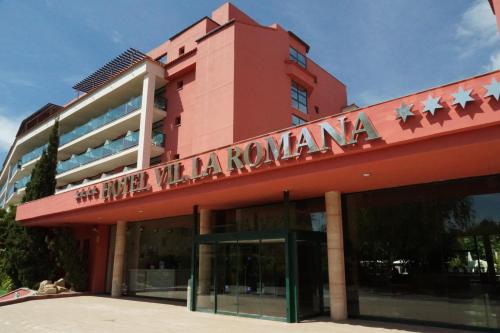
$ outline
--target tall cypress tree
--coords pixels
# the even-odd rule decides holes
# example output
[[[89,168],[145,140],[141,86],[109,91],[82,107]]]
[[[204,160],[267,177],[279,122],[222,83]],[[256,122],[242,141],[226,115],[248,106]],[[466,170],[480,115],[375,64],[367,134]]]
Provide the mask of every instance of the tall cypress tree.
[[[36,164],[32,171],[30,180],[27,184],[24,196],[23,197],[23,202],[27,202],[48,196],[55,193],[56,183],[57,155],[59,145],[58,120],[56,120],[49,138],[47,149],[43,151],[39,161]]]
[[[75,290],[86,290],[87,274],[82,256],[75,255],[78,250],[78,245],[69,229],[60,228],[24,227],[15,222],[15,207],[12,207],[8,218],[3,219],[7,226],[6,231],[0,234],[0,242],[4,242],[5,250],[2,256],[7,263],[4,268],[16,287],[25,286],[36,288],[39,281],[46,279],[54,279],[63,275]],[[32,171],[30,180],[27,184],[23,202],[27,202],[45,197],[55,193],[56,183],[57,154],[59,145],[58,124],[57,119],[49,137],[47,149],[43,151],[39,160]]]

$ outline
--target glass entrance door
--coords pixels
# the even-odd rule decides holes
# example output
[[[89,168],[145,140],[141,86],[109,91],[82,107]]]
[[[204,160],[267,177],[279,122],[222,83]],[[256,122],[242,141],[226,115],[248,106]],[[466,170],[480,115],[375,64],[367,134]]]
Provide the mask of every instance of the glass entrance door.
[[[199,245],[197,288],[197,309],[225,313],[249,316],[285,319],[287,314],[286,309],[286,271],[285,238],[278,239],[256,239],[216,241]],[[210,291],[212,284],[216,293],[212,296]],[[207,248],[214,250],[216,252],[206,251]],[[206,281],[209,273],[211,281]],[[215,253],[214,259],[211,253]]]
[[[296,275],[296,283],[298,294],[297,302],[298,318],[300,320],[324,314],[329,310],[328,268],[326,254],[326,243],[322,236],[302,234],[297,237],[295,245],[297,270]]]

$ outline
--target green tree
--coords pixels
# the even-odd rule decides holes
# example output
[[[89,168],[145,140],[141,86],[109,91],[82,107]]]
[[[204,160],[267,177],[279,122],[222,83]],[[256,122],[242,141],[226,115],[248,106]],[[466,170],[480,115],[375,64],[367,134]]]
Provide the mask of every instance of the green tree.
[[[39,161],[36,164],[32,171],[30,180],[27,184],[24,196],[23,197],[23,202],[27,202],[55,194],[56,184],[57,155],[59,144],[59,136],[58,131],[59,125],[57,120],[56,120],[49,138],[47,149],[43,151]]]
[[[3,263],[3,271],[10,279],[15,287],[27,286],[35,289],[40,281],[47,279],[53,280],[59,277],[63,276],[75,290],[85,290],[87,278],[83,258],[78,255],[78,245],[69,229],[58,228],[24,227],[15,222],[16,207],[10,207],[8,211],[0,212],[1,223],[0,228],[0,245],[4,250],[0,255],[0,263]],[[55,193],[56,186],[57,156],[59,143],[58,124],[56,120],[49,137],[47,148],[42,154],[32,170],[31,178],[26,187],[25,194],[22,199],[23,203],[49,196]]]
[[[16,208],[11,206],[2,219],[2,228],[3,232],[0,236],[4,247],[1,256],[2,267],[4,272],[11,280],[14,287],[24,287],[36,288],[39,282],[45,279],[54,277],[54,273],[55,261],[47,245],[47,238],[48,230],[44,228],[26,228],[18,224],[15,220]]]

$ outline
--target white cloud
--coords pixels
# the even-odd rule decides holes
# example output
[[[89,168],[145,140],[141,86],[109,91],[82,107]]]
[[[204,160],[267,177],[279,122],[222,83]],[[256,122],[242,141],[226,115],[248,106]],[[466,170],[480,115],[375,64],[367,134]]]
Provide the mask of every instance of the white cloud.
[[[461,41],[461,56],[465,57],[472,55],[475,51],[500,44],[500,38],[497,27],[495,15],[493,13],[487,0],[475,0],[469,8],[463,14],[457,27],[455,36],[457,40]]]
[[[15,138],[19,125],[19,121],[18,119],[6,116],[4,115],[7,113],[5,109],[0,107],[0,151],[7,152]]]
[[[500,70],[500,51],[498,51],[491,56],[490,57],[490,63],[487,67],[487,70],[490,71]]]
[[[114,43],[117,44],[121,44],[122,42],[122,38],[123,38],[121,34],[116,30],[112,30],[111,34],[111,38]]]

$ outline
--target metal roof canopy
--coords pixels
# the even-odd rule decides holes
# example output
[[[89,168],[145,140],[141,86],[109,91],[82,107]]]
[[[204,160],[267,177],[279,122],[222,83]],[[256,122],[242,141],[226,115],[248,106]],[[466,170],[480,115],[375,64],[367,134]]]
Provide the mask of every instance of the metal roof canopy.
[[[84,79],[73,86],[73,89],[86,93],[103,84],[116,75],[126,70],[135,64],[149,57],[145,54],[138,50],[133,48],[130,48],[124,52]]]

